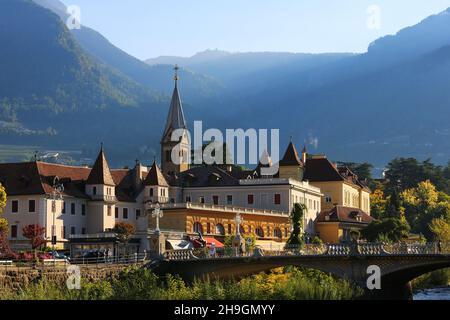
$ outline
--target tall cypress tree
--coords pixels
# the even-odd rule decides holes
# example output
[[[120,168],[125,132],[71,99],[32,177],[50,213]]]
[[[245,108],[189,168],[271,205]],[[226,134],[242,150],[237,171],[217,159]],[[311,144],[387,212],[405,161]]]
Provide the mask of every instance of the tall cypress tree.
[[[290,215],[290,217],[293,228],[292,232],[289,239],[288,238],[287,244],[292,245],[297,245],[302,246],[304,243],[304,238],[302,233],[304,212],[306,210],[306,206],[303,204],[295,203]]]

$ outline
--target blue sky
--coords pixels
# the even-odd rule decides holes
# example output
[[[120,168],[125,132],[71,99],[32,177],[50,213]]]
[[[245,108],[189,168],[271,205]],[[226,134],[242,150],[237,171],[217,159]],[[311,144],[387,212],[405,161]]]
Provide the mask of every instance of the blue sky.
[[[164,55],[173,55],[188,56],[206,49],[218,49],[236,52],[256,51],[311,52],[364,52],[370,42],[386,34],[393,34],[402,28],[415,24],[430,15],[441,12],[450,6],[450,0],[259,0],[74,0],[62,0],[67,5],[78,5],[81,10],[81,23],[99,31],[114,44],[140,59],[144,59]],[[379,28],[368,28],[367,22],[370,17],[367,11],[370,5],[376,5],[380,9]]]

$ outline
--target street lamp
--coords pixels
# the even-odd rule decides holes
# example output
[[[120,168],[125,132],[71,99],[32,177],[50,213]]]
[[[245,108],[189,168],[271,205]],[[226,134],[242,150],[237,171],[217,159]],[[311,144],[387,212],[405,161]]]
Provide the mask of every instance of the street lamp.
[[[53,258],[54,258],[55,252],[55,247],[57,238],[56,233],[55,215],[56,213],[56,200],[63,200],[62,194],[64,190],[64,185],[60,184],[57,177],[55,177],[53,181],[53,190],[50,198],[52,199],[52,237],[51,241],[52,245]]]
[[[236,229],[236,236],[240,237],[240,225],[242,224],[243,220],[243,219],[240,214],[241,213],[237,213],[235,217]]]
[[[235,242],[233,244],[235,248],[235,253],[237,257],[239,254],[239,250],[242,249],[242,252],[243,254],[245,249],[243,245],[243,240],[240,233],[240,226],[243,222],[243,218],[241,217],[240,213],[237,213],[234,220],[235,220],[236,230],[236,234],[233,242]]]
[[[152,212],[152,217],[155,218],[156,218],[156,226],[155,231],[158,235],[160,232],[159,223],[159,219],[163,217],[163,212],[160,208],[160,206],[158,202],[155,206],[153,211]]]

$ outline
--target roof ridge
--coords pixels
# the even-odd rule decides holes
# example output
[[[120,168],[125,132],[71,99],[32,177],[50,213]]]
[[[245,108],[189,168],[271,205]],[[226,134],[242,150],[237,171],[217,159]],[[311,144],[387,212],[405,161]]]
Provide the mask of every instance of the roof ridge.
[[[52,163],[41,161],[36,161],[35,163],[43,164],[47,165],[56,166],[66,167],[82,169],[91,169],[90,167],[84,166],[79,166],[63,164],[56,163]],[[35,161],[31,162],[32,163]]]

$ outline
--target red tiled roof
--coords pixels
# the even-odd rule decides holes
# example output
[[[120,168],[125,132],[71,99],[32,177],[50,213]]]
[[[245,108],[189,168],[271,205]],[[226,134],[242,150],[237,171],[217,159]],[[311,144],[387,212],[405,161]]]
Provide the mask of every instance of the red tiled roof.
[[[325,157],[319,158],[309,158],[306,160],[304,176],[304,180],[307,180],[311,182],[337,181],[343,181],[344,179],[333,164]]]
[[[58,177],[64,188],[63,196],[69,196],[83,198],[88,198],[85,192],[85,185],[92,169],[87,167],[72,166],[39,162],[14,163],[0,164],[0,183],[5,186],[8,195],[52,194],[54,178]],[[116,196],[119,201],[130,202],[135,201],[135,192],[131,172],[129,169],[116,169],[110,171],[113,182],[116,186]]]
[[[360,209],[356,208],[341,206],[336,206],[330,210],[326,211],[322,211],[316,218],[316,222],[342,222],[362,224],[369,224],[375,219]],[[358,220],[358,216],[360,217],[361,221]],[[327,216],[329,217],[327,221]]]
[[[18,195],[27,194],[31,195],[36,194],[45,194],[44,188],[41,182],[36,162],[26,162],[22,163],[14,163],[0,164],[0,182],[5,188],[8,195]]]

